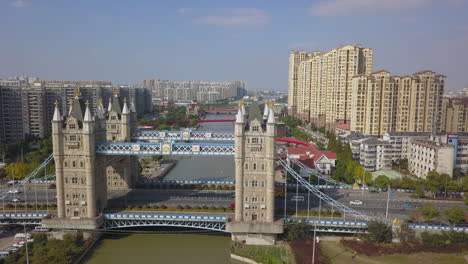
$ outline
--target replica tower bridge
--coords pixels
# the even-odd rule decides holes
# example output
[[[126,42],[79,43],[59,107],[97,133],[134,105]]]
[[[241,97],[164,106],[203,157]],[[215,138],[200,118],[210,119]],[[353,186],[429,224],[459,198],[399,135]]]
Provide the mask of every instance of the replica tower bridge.
[[[104,213],[107,203],[107,190],[134,188],[138,176],[136,156],[143,155],[229,156],[234,156],[235,170],[235,214],[224,220],[225,225],[217,225],[217,229],[232,233],[233,240],[254,244],[273,244],[277,235],[283,233],[283,220],[275,217],[275,171],[278,166],[283,167],[298,183],[328,204],[339,210],[349,218],[358,221],[367,221],[371,218],[334,200],[309,183],[298,173],[290,167],[287,152],[277,146],[277,138],[276,119],[272,110],[266,105],[262,116],[257,102],[252,103],[247,112],[243,104],[239,105],[234,126],[234,133],[226,132],[204,132],[187,130],[177,131],[138,131],[134,101],[129,103],[117,93],[110,99],[107,109],[99,101],[95,115],[91,114],[89,104],[83,101],[78,90],[67,115],[62,116],[57,102],[52,123],[53,155],[56,171],[57,215],[41,220],[45,227],[69,229],[95,229],[134,226],[137,220],[143,225],[168,225],[168,220],[187,222],[201,222],[196,219],[157,219],[152,216],[139,219],[120,218]],[[311,169],[303,168],[301,173],[312,173],[321,179],[334,184],[339,184]],[[154,140],[159,142],[143,142]]]

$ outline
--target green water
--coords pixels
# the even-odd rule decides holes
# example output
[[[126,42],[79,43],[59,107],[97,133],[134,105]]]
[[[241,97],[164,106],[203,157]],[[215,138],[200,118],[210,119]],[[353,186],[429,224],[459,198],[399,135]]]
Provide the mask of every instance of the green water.
[[[118,235],[106,236],[97,244],[95,249],[90,255],[85,263],[88,264],[98,264],[109,263],[116,264],[165,263],[176,264],[181,263],[208,264],[239,263],[230,260],[230,246],[231,244],[229,236],[213,235],[173,234],[133,234],[129,235]]]

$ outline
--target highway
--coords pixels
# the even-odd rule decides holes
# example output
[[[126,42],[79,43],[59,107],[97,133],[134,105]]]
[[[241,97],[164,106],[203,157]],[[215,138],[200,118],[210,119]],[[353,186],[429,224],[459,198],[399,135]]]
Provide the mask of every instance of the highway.
[[[235,200],[233,191],[205,191],[178,189],[136,189],[132,190],[120,190],[108,191],[108,207],[122,208],[131,205],[159,205],[174,206],[179,205],[229,207]],[[376,216],[385,217],[387,198],[387,192],[381,192],[375,193],[365,191],[334,189],[325,190],[326,194],[343,204],[370,216]],[[443,211],[455,205],[464,206],[463,201],[437,200],[430,200],[414,199],[410,198],[410,194],[398,192],[392,192],[389,201],[389,218],[402,218],[412,212],[418,211],[416,206],[406,207],[402,205],[406,201],[422,203],[430,202]],[[35,204],[37,193],[37,202],[40,204],[51,204],[55,203],[55,198],[56,193],[54,189],[46,189],[46,184],[37,184],[35,188],[33,184],[26,185],[26,197],[24,192],[17,194],[8,194],[3,202],[6,204],[14,204],[11,200],[14,198],[19,198],[22,204]],[[305,197],[303,202],[297,202],[298,210],[307,210],[308,206],[312,210],[318,211],[320,206],[319,199],[311,194],[309,204],[307,192],[299,192],[297,195]],[[290,199],[297,194],[294,192],[287,192],[287,207],[288,211],[295,211],[296,207],[296,202]],[[276,197],[276,208],[280,209],[284,208],[284,197]],[[333,208],[322,202],[321,206],[322,210],[332,210]],[[362,201],[362,205],[349,205],[352,200],[358,200]],[[4,192],[4,188],[0,188]]]

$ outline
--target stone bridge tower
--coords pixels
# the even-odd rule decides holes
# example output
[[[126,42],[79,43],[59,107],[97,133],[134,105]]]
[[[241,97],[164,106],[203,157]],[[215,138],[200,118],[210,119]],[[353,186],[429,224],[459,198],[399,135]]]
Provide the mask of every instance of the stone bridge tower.
[[[130,158],[117,156],[96,156],[95,151],[96,142],[115,141],[130,141],[130,134],[136,123],[136,114],[134,104],[128,107],[125,99],[123,100],[116,96],[107,114],[102,104],[102,100],[99,101],[95,115],[91,114],[89,103],[84,102],[78,89],[74,98],[71,102],[69,113],[62,118],[57,102],[52,123],[52,131],[53,149],[56,171],[57,204],[58,208],[58,219],[47,220],[44,224],[50,227],[60,227],[93,229],[99,227],[102,216],[100,216],[107,204],[107,190],[113,188],[109,186],[109,177],[108,173],[112,167],[112,176],[119,176],[112,179],[111,183],[118,182],[115,186],[120,187],[131,188],[134,182],[136,167],[135,160]]]
[[[275,169],[276,147],[276,123],[273,111],[265,104],[265,115],[262,116],[257,102],[254,101],[247,114],[242,103],[240,104],[235,124],[235,173],[236,189],[235,218],[230,220],[227,226],[227,231],[232,232],[232,240],[245,242],[248,244],[273,244],[276,239],[276,235],[283,232],[283,226],[281,221],[275,221]]]

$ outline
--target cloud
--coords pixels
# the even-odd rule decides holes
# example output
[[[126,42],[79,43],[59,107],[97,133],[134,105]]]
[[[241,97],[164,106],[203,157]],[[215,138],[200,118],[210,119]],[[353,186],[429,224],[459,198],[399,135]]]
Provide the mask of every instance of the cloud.
[[[430,0],[322,0],[321,2],[314,4],[309,10],[309,14],[317,16],[333,16],[346,15],[354,13],[358,13],[375,10],[382,10],[386,9],[395,10],[400,10],[416,8],[424,5],[432,1]]]
[[[182,14],[191,13],[193,10],[193,8],[180,8],[176,10],[176,12]]]
[[[12,2],[9,4],[13,7],[17,8],[21,8],[25,7],[29,5],[29,3],[23,0],[16,0]]]
[[[254,8],[228,8],[224,9],[219,9],[216,14],[197,18],[195,21],[196,23],[212,25],[221,26],[266,26],[269,22],[269,14],[265,11],[260,9]]]

